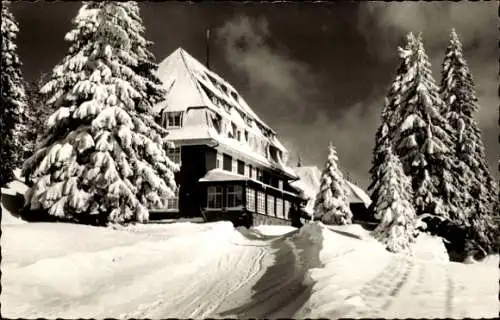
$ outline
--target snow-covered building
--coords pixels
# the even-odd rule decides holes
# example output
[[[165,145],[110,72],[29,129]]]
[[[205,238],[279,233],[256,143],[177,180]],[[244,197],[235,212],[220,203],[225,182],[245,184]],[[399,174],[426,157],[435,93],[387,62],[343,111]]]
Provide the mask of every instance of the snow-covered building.
[[[170,199],[168,207],[164,211],[179,212],[184,216],[196,216],[201,214],[210,219],[242,219],[248,224],[260,215],[273,217],[287,222],[289,209],[294,204],[303,201],[289,182],[297,179],[293,170],[286,165],[288,152],[278,139],[275,131],[259,118],[240,95],[235,88],[218,75],[207,68],[180,47],[161,62],[158,69],[158,75],[167,93],[164,101],[156,105],[153,110],[158,122],[169,130],[169,140],[176,146],[168,150],[170,158],[181,165],[181,169],[176,178],[179,188],[176,198]]]
[[[307,214],[311,215],[313,212],[315,200],[320,187],[321,172],[317,166],[302,166],[293,168],[294,171],[299,178],[298,180],[292,182],[291,186],[299,190],[303,197],[307,199],[307,203],[304,210]],[[354,217],[354,221],[362,221],[367,219],[366,217],[368,209],[371,203],[370,197],[359,187],[353,183],[347,180],[348,194],[349,205]]]

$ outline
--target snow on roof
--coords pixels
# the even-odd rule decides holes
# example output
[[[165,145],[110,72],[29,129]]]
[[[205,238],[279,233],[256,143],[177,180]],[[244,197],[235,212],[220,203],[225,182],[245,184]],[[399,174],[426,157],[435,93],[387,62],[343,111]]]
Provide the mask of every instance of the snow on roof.
[[[347,184],[350,188],[351,192],[351,202],[355,202],[355,201],[352,200],[358,199],[357,203],[360,199],[364,204],[367,209],[368,208],[372,202],[370,197],[360,188],[354,184],[348,181],[347,180]]]
[[[206,175],[198,180],[201,182],[230,181],[243,181],[250,180],[250,178],[243,175],[225,170],[219,169],[213,169],[209,171],[208,171]]]
[[[212,135],[209,126],[206,125],[208,115],[208,111],[205,109],[188,109],[183,116],[183,126],[180,128],[169,128],[168,133],[168,139],[173,141],[184,140],[207,139],[211,139]]]
[[[305,195],[311,198],[307,205],[307,208],[313,206],[315,199],[316,195],[320,188],[321,171],[315,166],[304,166],[292,168],[296,174],[299,178],[299,180],[292,182],[291,185],[302,190]],[[362,202],[368,208],[371,203],[370,197],[361,189],[359,187],[348,181],[347,180],[347,184],[349,193],[349,202],[352,203]]]
[[[168,110],[184,110],[190,106],[207,106],[217,112],[219,112],[220,107],[214,104],[214,100],[219,99],[233,107],[272,132],[274,131],[257,116],[235,89],[227,82],[218,75],[207,68],[183,49],[179,48],[160,63],[157,72],[158,76],[163,83],[166,91],[167,89],[166,99],[155,107],[155,111],[158,112],[168,106]],[[209,97],[207,93],[213,94],[213,97]]]
[[[165,100],[153,107],[154,114],[160,114],[163,110],[174,111],[184,111],[183,127],[169,129],[170,133],[168,138],[174,141],[187,140],[212,139],[221,145],[238,151],[238,155],[243,155],[253,161],[265,166],[280,170],[293,178],[296,177],[292,169],[286,166],[283,160],[287,158],[288,151],[277,138],[274,131],[257,116],[233,87],[218,75],[211,71],[181,48],[180,47],[160,63],[157,73],[167,93],[166,92]],[[239,130],[243,129],[263,142],[275,147],[283,153],[283,157],[277,161],[270,160],[250,147],[246,141],[239,141],[225,136],[226,131],[232,131],[232,124],[236,125]],[[220,117],[220,134],[213,124],[213,118]],[[204,112],[199,108],[205,108]]]
[[[255,183],[259,184],[267,188],[278,190],[283,193],[291,195],[295,197],[299,195],[262,183],[262,182],[246,176],[244,175],[217,168],[211,170],[206,173],[206,175],[199,179],[199,182],[208,182],[231,181],[251,181]]]
[[[229,153],[230,154],[237,154],[255,162],[270,168],[281,170],[293,178],[298,178],[293,170],[293,169],[285,165],[285,164],[274,161],[271,161],[264,156],[254,151],[249,145],[227,137],[220,135],[215,132],[213,132],[215,140],[217,140],[219,143],[218,149]]]

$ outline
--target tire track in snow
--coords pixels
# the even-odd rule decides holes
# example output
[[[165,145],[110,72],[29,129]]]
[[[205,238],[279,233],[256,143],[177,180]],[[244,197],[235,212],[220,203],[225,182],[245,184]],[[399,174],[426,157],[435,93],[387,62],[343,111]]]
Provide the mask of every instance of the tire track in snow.
[[[199,267],[186,279],[185,286],[175,297],[171,296],[168,291],[163,293],[152,303],[143,304],[134,312],[122,316],[122,318],[161,318],[173,316],[183,318],[205,318],[215,311],[224,301],[227,297],[239,290],[258,275],[262,271],[263,259],[271,254],[265,247],[270,245],[263,240],[259,245],[252,244],[256,241],[250,241],[246,243],[230,241],[232,248],[228,249],[224,254]],[[216,265],[216,268],[206,268],[210,265]]]

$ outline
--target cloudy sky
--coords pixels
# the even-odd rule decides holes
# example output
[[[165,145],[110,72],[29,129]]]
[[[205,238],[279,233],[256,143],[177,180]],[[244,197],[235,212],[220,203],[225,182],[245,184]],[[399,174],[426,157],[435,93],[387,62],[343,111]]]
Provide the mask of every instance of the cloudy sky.
[[[290,151],[290,161],[295,162],[299,152],[305,164],[323,167],[329,140],[338,148],[341,165],[365,188],[368,184],[368,177],[375,132],[378,125],[384,97],[398,67],[397,48],[406,32],[422,33],[425,46],[432,62],[436,81],[440,82],[440,67],[451,28],[455,27],[464,44],[465,55],[474,76],[481,109],[476,118],[481,127],[491,169],[498,176],[495,164],[499,157],[498,138],[498,99],[497,4],[465,2],[341,3],[261,3],[211,2],[193,3],[171,2],[144,2],[140,4],[146,29],[146,37],[155,43],[151,49],[159,62],[177,48],[182,47],[201,61],[205,61],[205,28],[212,27],[211,50],[211,68],[231,83],[261,118],[274,128]],[[35,81],[42,72],[49,72],[63,57],[69,45],[63,40],[79,7],[80,3],[39,1],[13,3],[12,10],[20,24],[18,44],[26,79]]]

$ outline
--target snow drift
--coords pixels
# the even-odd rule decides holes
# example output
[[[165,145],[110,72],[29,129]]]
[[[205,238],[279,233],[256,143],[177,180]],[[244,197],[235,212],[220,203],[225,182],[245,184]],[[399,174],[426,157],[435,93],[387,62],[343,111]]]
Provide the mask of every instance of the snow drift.
[[[11,318],[41,317],[46,318],[203,318],[212,317],[246,318],[433,317],[487,317],[496,315],[498,308],[497,266],[490,262],[469,265],[424,259],[390,253],[370,236],[369,232],[357,225],[341,226],[326,226],[319,222],[307,223],[300,229],[283,226],[260,226],[250,229],[235,229],[230,222],[202,223],[185,222],[168,224],[140,224],[114,228],[93,227],[66,223],[38,223],[8,224],[2,226],[2,315]],[[422,238],[422,248],[429,250],[429,243]]]

